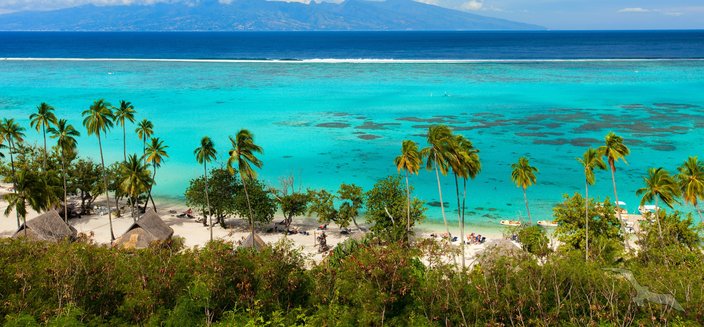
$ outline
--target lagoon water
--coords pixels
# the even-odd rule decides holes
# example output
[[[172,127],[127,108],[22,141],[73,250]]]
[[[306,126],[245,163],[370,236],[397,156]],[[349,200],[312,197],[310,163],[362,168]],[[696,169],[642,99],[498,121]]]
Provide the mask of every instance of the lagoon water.
[[[294,175],[299,186],[335,190],[342,183],[355,183],[369,189],[377,179],[397,173],[392,160],[399,152],[402,139],[412,139],[425,146],[424,134],[430,124],[445,123],[469,138],[479,150],[484,170],[469,185],[470,222],[494,227],[499,219],[526,216],[521,191],[510,182],[510,165],[524,154],[540,169],[538,184],[527,191],[534,220],[549,218],[552,206],[566,193],[583,192],[584,179],[577,159],[587,147],[602,145],[604,135],[612,130],[624,137],[632,152],[627,166],[619,162],[617,176],[620,198],[628,203],[627,210],[634,212],[639,201],[635,194],[648,167],[664,166],[672,171],[690,155],[704,155],[704,63],[688,52],[675,59],[606,60],[518,61],[471,61],[474,57],[440,58],[471,60],[450,62],[429,60],[404,62],[385,61],[283,62],[237,60],[222,62],[193,61],[39,60],[0,60],[0,116],[16,118],[28,127],[27,117],[38,103],[46,101],[57,108],[57,115],[80,126],[82,113],[94,99],[104,98],[116,105],[122,99],[133,102],[141,118],[153,120],[156,134],[167,142],[170,157],[158,173],[155,194],[166,197],[181,197],[190,179],[202,173],[192,154],[202,135],[213,137],[223,163],[230,145],[227,136],[248,127],[264,150],[261,178],[276,187],[280,177]],[[434,173],[424,171],[411,179],[418,197],[428,202],[438,202]],[[114,127],[104,144],[108,162],[122,159],[122,130]],[[603,198],[612,195],[610,173],[600,172],[590,194]],[[97,158],[97,139],[83,135],[79,141],[81,155]],[[444,199],[449,205],[448,217],[453,219],[454,182],[450,176],[443,178]],[[134,131],[135,126],[128,125],[128,152],[140,152],[142,147]],[[0,45],[0,57],[39,57],[35,54],[11,53]],[[429,207],[430,220],[441,220],[439,208]],[[28,128],[28,140],[39,143],[39,135]],[[47,57],[61,57],[48,51]],[[104,57],[71,55],[65,57]],[[414,59],[401,56],[391,59]]]

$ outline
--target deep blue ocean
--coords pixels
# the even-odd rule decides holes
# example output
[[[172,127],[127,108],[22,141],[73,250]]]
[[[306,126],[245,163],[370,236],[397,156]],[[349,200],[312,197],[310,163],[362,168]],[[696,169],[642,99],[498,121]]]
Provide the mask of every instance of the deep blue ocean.
[[[155,33],[54,32],[39,33],[33,32],[0,32],[0,58],[127,58],[192,59],[296,60],[307,59],[414,59],[418,60],[527,59],[677,59],[704,58],[704,31],[532,31],[510,32],[231,32],[183,32]]]

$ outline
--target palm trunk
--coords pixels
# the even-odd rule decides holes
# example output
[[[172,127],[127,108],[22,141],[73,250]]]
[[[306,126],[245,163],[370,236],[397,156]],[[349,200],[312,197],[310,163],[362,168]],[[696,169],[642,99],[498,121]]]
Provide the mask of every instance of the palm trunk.
[[[585,179],[585,262],[588,261],[589,255],[589,240],[588,236],[589,220],[589,204],[588,181],[587,183]]]
[[[463,258],[462,261],[463,269],[465,266],[465,250],[464,246],[465,234],[465,210],[467,191],[467,177],[463,177],[463,196],[461,213],[461,227],[460,231],[463,244],[462,247],[462,254]]]
[[[24,228],[24,233],[25,239],[27,236],[27,228],[28,230],[26,223],[26,211],[25,209],[25,213],[22,217]],[[23,198],[23,206],[26,206],[26,202]]]
[[[13,178],[13,188],[15,193],[17,193],[16,174],[14,163],[13,155],[14,151],[14,143],[13,138],[9,137],[10,147],[11,167]],[[21,227],[20,220],[19,211],[18,213],[15,209],[16,213],[17,224],[18,230]]]
[[[526,207],[527,213],[529,220],[529,221],[532,226],[532,219],[531,214],[529,208],[527,196],[527,190],[525,187],[523,188],[524,202]]]
[[[248,207],[250,214],[250,225],[252,241],[252,249],[255,249],[254,230],[254,221],[253,212],[251,206],[250,200],[248,195],[247,186],[246,187],[247,182],[243,180],[243,185],[246,197]]]
[[[143,210],[147,211],[146,210],[146,209],[148,206],[150,199],[151,201],[155,212],[157,212],[157,209],[151,194],[152,194],[152,190],[153,186],[155,183],[155,179],[157,168],[155,163],[153,166],[154,170],[152,179],[152,183],[149,188],[147,200],[146,198],[145,203]]]
[[[442,192],[441,188],[439,172],[437,160],[437,154],[434,155],[435,159],[435,169],[437,181],[439,196],[441,210],[444,223],[448,237],[451,237],[448,224],[447,225],[447,220],[445,215],[444,204],[442,196]]]
[[[110,205],[110,201],[108,189],[108,185],[106,173],[105,168],[104,159],[100,135],[98,132],[98,136],[100,155],[101,159],[102,171],[106,197],[106,203],[108,211],[109,225],[111,237],[111,244],[115,239],[113,229],[111,212]]]
[[[44,172],[46,172],[47,156],[48,156],[47,152],[46,137],[46,133],[44,124],[42,124],[42,129],[44,144],[44,149],[43,164],[43,168]]]
[[[664,248],[664,245],[662,231],[661,227],[659,211],[660,211],[659,204],[659,199],[656,195],[655,200],[655,204],[656,208],[655,212],[656,216],[656,220],[658,225],[659,238],[661,245],[662,248]]]
[[[122,125],[123,129],[123,150],[124,162],[126,162],[126,130],[124,121]]]
[[[407,241],[410,245],[410,196],[409,177],[409,173],[410,172],[406,171],[406,182],[407,202]]]
[[[209,201],[209,192],[207,168],[207,164],[204,160],[204,168],[205,184],[205,188],[206,204],[208,208],[207,212],[208,218],[207,216],[204,220],[204,224],[206,224],[206,221],[209,217],[210,240],[212,243],[213,239],[213,227],[211,209]]]
[[[616,203],[617,212],[620,228],[624,236],[624,242],[626,251],[630,249],[629,248],[628,236],[626,233],[624,225],[622,220],[622,216],[618,197],[616,184],[615,177],[615,167],[614,165],[610,163],[611,169],[612,181],[614,192],[615,199]]]
[[[464,258],[465,252],[465,243],[463,237],[463,222],[461,218],[460,200],[459,191],[458,177],[456,173],[454,175],[456,190],[457,205],[458,217],[458,221],[460,232],[461,241],[462,259],[462,267],[464,270],[465,266],[465,256]]]
[[[68,225],[68,212],[67,191],[67,184],[65,158],[65,154],[63,150],[62,151],[62,169],[63,173],[62,175],[63,179],[64,197],[64,218],[67,225]]]
[[[145,166],[147,162],[146,159],[146,135],[143,139],[143,159]]]

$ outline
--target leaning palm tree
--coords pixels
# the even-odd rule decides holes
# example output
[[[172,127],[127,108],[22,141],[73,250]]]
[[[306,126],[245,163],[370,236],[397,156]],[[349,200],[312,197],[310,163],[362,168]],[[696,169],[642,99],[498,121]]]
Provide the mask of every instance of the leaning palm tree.
[[[96,135],[98,140],[101,160],[102,174],[107,202],[106,203],[108,211],[109,224],[111,237],[111,242],[115,240],[113,229],[111,216],[110,201],[105,165],[102,147],[101,134],[106,134],[107,132],[113,125],[114,118],[111,105],[103,99],[100,99],[95,101],[89,108],[81,114],[85,117],[83,123],[89,135]]]
[[[145,204],[144,209],[146,210],[147,205],[149,200],[151,200],[155,213],[157,209],[151,194],[153,186],[155,183],[155,179],[157,170],[161,165],[164,160],[169,157],[166,150],[169,147],[165,145],[163,141],[158,138],[152,138],[150,144],[146,149],[145,158],[147,163],[151,163],[153,167],[152,183],[149,188],[147,201]]]
[[[517,163],[512,164],[512,171],[511,178],[514,183],[523,190],[524,200],[527,212],[528,217],[531,224],[532,224],[532,219],[529,208],[527,196],[527,188],[535,184],[537,180],[536,173],[539,172],[537,168],[530,165],[529,161],[527,157],[520,157]]]
[[[655,214],[658,227],[660,242],[664,246],[660,221],[659,206],[659,200],[672,209],[679,195],[679,186],[675,180],[668,171],[667,171],[661,167],[659,168],[650,168],[648,171],[648,176],[643,178],[645,185],[644,187],[637,190],[636,194],[642,197],[640,204],[641,206],[648,202],[655,201]]]
[[[46,133],[48,128],[57,123],[57,118],[53,112],[55,108],[46,103],[42,102],[37,108],[37,112],[30,115],[30,126],[43,134],[44,146],[43,169],[46,170],[47,158],[48,154],[47,150]]]
[[[594,185],[595,181],[595,177],[594,170],[597,169],[606,170],[606,165],[602,157],[596,149],[590,148],[583,154],[582,158],[576,158],[582,165],[584,169],[585,179],[585,261],[588,261],[589,251],[589,240],[588,236],[589,222],[589,185]]]
[[[464,212],[466,202],[467,190],[466,190],[468,178],[474,179],[481,170],[481,165],[478,153],[479,152],[468,139],[461,135],[456,135],[452,143],[448,156],[449,164],[452,169],[455,179],[456,193],[458,209],[458,220],[460,232],[462,255],[462,268],[465,269],[465,247],[464,241],[465,219]],[[462,203],[460,206],[460,195],[459,190],[458,177],[463,178],[463,190]]]
[[[38,212],[47,208],[46,200],[47,200],[45,185],[41,180],[39,175],[31,171],[21,170],[15,175],[16,182],[14,192],[5,195],[5,200],[9,203],[4,213],[7,216],[14,210],[17,216],[22,218],[22,222],[25,226],[23,235],[27,235],[26,221],[27,209],[28,204],[33,209]]]
[[[627,164],[625,157],[630,154],[630,150],[623,142],[623,138],[617,135],[613,132],[609,132],[605,138],[605,144],[598,149],[601,155],[606,157],[611,173],[614,192],[615,202],[619,219],[619,223],[623,234],[625,235],[625,228],[622,219],[622,215],[617,191],[615,175],[616,168],[615,163],[620,160]],[[629,244],[626,240],[625,246],[628,250]]]
[[[206,225],[209,217],[210,221],[209,220],[210,227],[210,240],[213,241],[213,227],[211,211],[209,199],[208,184],[207,163],[213,161],[217,157],[217,152],[212,141],[209,137],[206,136],[201,139],[200,145],[201,146],[195,149],[194,154],[198,163],[203,164],[204,171],[205,187],[205,194],[207,209],[208,207],[207,213],[208,217],[204,217],[203,224]]]
[[[131,204],[133,220],[136,222],[136,206],[139,195],[147,191],[152,181],[148,167],[135,155],[130,155],[126,161],[120,166],[121,174],[124,178],[119,182],[119,186],[123,192],[129,196]]]
[[[682,196],[685,202],[693,205],[701,220],[704,220],[698,206],[698,200],[704,200],[704,164],[695,156],[689,158],[678,168],[679,172],[677,178]]]
[[[414,141],[408,140],[403,140],[401,154],[395,158],[394,162],[398,171],[404,170],[405,172],[407,199],[407,236],[410,232],[410,197],[409,174],[418,174],[422,162],[422,158],[418,150],[418,146]]]
[[[134,124],[136,111],[134,110],[134,106],[129,102],[122,100],[119,107],[115,109],[114,114],[115,118],[115,122],[121,124],[123,131],[123,153],[124,161],[127,161],[126,148],[126,125],[127,120],[128,121]]]
[[[263,164],[261,160],[255,156],[256,153],[262,153],[262,148],[254,143],[253,135],[248,129],[241,129],[234,139],[231,135],[229,138],[233,147],[229,152],[229,158],[227,164],[228,170],[233,176],[236,172],[234,166],[236,165],[241,178],[244,189],[250,216],[249,220],[252,240],[254,240],[254,217],[247,189],[247,183],[257,178],[257,174],[253,167],[261,168]],[[255,242],[252,242],[253,249]]]
[[[153,130],[154,126],[152,122],[146,119],[144,119],[138,123],[138,126],[135,131],[140,139],[143,141],[143,155],[146,161],[146,143],[149,138],[153,135]]]
[[[445,213],[444,204],[442,194],[442,190],[440,182],[440,174],[446,175],[448,171],[447,155],[449,150],[449,145],[452,140],[452,131],[447,125],[434,125],[429,128],[427,136],[428,147],[421,150],[421,156],[427,158],[426,167],[427,170],[435,170],[438,188],[441,211],[447,234],[450,237],[450,232]]]
[[[24,141],[24,128],[19,125],[14,119],[9,119],[5,118],[0,125],[0,135],[3,139],[8,141],[10,148],[10,154],[12,175],[13,185],[13,189],[17,190],[17,184],[16,179],[17,177],[14,164],[14,158],[15,146],[18,141],[20,143]],[[20,216],[18,212],[16,216],[18,228],[20,227]]]
[[[68,224],[68,208],[67,185],[67,179],[66,158],[68,153],[75,153],[77,142],[75,138],[81,134],[70,124],[64,119],[58,121],[55,128],[51,126],[48,131],[51,135],[51,137],[57,139],[57,145],[61,153],[62,165],[62,172],[64,195],[64,218],[66,223]]]

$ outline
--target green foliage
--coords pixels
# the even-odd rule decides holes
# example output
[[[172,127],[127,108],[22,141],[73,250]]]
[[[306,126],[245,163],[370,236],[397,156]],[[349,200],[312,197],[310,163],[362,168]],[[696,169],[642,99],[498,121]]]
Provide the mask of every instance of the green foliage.
[[[234,204],[236,195],[243,192],[241,183],[236,176],[231,174],[224,168],[213,168],[208,175],[208,184],[210,205],[212,214],[219,222],[224,223],[224,218],[236,214]],[[202,176],[191,180],[188,188],[185,193],[186,205],[196,208],[205,214],[207,213],[207,204],[205,196],[205,178]]]
[[[620,226],[615,213],[615,208],[608,199],[602,203],[598,203],[590,198],[589,205],[589,241],[590,257],[608,262],[612,261],[623,255],[623,239],[620,233]],[[566,251],[576,251],[584,253],[585,247],[585,200],[578,192],[571,196],[565,195],[563,203],[556,205],[553,209],[554,218],[558,225],[554,234],[562,244],[559,249]]]
[[[332,220],[342,228],[348,228],[352,222],[358,227],[356,220],[364,203],[364,193],[362,188],[354,184],[346,184],[342,183],[336,195],[331,193],[326,190],[309,190],[307,196],[309,200],[308,214],[316,214],[320,223],[329,224]],[[335,200],[338,200],[339,208],[335,208]]]
[[[696,227],[690,214],[684,220],[680,213],[667,214],[663,209],[659,211],[663,238],[661,243],[659,236],[659,231],[656,224],[649,221],[643,221],[641,224],[641,233],[639,233],[637,243],[641,247],[637,257],[643,262],[648,263],[672,265],[683,265],[704,260],[704,255],[701,251],[700,247],[702,240],[701,234],[704,228],[701,224]]]
[[[549,246],[549,240],[543,228],[539,226],[533,225],[534,226],[523,227],[519,229],[517,235],[520,242],[523,246],[523,249],[528,252],[536,255],[542,257],[546,256],[550,251]]]
[[[90,160],[84,159],[78,159],[76,162],[68,167],[68,173],[69,177],[67,181],[68,185],[68,190],[77,190],[81,199],[81,208],[83,212],[88,212],[96,198],[104,192],[104,188],[101,177],[102,177],[102,169],[100,165]]]
[[[235,194],[233,210],[244,219],[249,219],[249,211],[246,194],[248,194],[253,216],[254,223],[268,223],[272,221],[277,209],[277,203],[269,189],[261,182],[255,179],[247,180],[247,193],[243,192],[239,192]]]
[[[371,231],[382,238],[391,241],[398,241],[406,239],[407,198],[405,185],[400,176],[390,176],[378,181],[371,190],[366,193],[366,220],[371,226]],[[421,201],[416,198],[412,198],[411,202],[410,219],[410,224],[411,228],[422,221],[425,217],[424,213],[426,209]],[[411,187],[411,194],[414,189]]]
[[[302,215],[306,213],[309,200],[308,194],[302,193],[293,193],[291,194],[284,194],[277,197],[277,200],[280,206],[282,212],[284,216],[284,223],[288,229],[294,217]]]

